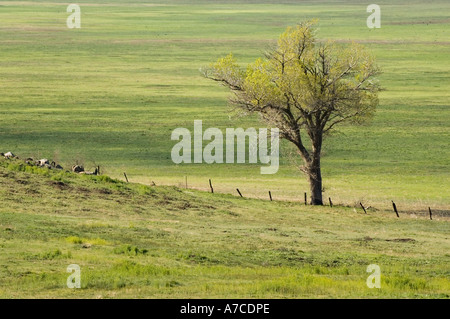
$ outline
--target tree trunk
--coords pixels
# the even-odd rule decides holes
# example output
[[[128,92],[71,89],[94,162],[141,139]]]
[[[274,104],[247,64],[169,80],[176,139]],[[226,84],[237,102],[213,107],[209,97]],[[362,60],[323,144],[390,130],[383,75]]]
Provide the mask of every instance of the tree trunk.
[[[311,200],[310,204],[313,205],[323,205],[322,192],[322,179],[321,175],[320,164],[317,166],[308,170],[308,175],[310,186],[311,196]]]
[[[311,195],[311,200],[310,205],[323,205],[322,192],[322,188],[321,165],[321,155],[320,157],[321,149],[321,135],[320,137],[314,141],[317,143],[313,143],[313,153],[310,161],[307,166],[308,179],[309,179]]]
[[[306,150],[299,139],[298,147],[302,158],[305,164],[302,171],[306,173],[309,181],[311,194],[311,198],[310,205],[323,205],[322,192],[321,162],[322,133],[321,129],[308,133],[312,143],[312,152],[310,153]],[[321,127],[318,124],[317,127]],[[300,132],[298,135],[300,136]]]

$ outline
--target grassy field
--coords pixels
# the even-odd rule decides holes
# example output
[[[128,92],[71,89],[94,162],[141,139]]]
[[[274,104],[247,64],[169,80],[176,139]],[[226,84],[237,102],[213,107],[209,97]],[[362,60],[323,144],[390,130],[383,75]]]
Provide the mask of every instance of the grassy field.
[[[326,193],[340,203],[349,204],[362,200],[382,208],[394,199],[413,209],[421,209],[429,205],[448,209],[449,157],[449,46],[450,27],[446,13],[450,8],[448,1],[434,1],[425,5],[418,1],[396,2],[378,2],[382,9],[382,29],[367,29],[365,5],[357,1],[327,2],[285,2],[274,4],[269,1],[241,3],[197,1],[164,1],[153,5],[137,1],[124,5],[119,1],[82,2],[82,29],[68,29],[66,25],[66,6],[59,3],[1,1],[0,14],[0,42],[2,46],[0,76],[0,146],[3,152],[12,151],[23,156],[55,158],[67,167],[77,162],[88,166],[101,165],[106,173],[119,179],[124,170],[134,182],[180,185],[187,175],[190,186],[207,190],[209,177],[214,180],[218,192],[232,193],[239,186],[249,196],[266,197],[268,182],[276,198],[296,200],[308,189],[305,178],[289,161],[289,145],[282,144],[282,167],[277,175],[261,177],[258,165],[174,165],[169,157],[173,143],[169,135],[177,126],[192,129],[194,119],[202,119],[205,127],[264,127],[253,118],[230,120],[227,105],[228,91],[202,77],[198,69],[232,51],[242,62],[250,62],[261,55],[287,26],[312,17],[320,18],[318,37],[344,42],[357,41],[364,43],[374,52],[383,71],[380,81],[386,91],[381,94],[378,112],[372,123],[363,127],[343,127],[324,143],[323,174]]]
[[[241,199],[228,195],[181,189],[171,186],[152,187],[139,184],[129,184],[102,176],[80,176],[73,173],[57,172],[27,167],[19,162],[0,160],[0,194],[2,201],[0,212],[0,298],[247,298],[450,298],[449,259],[449,218],[436,212],[432,222],[426,216],[401,213],[399,220],[394,213],[369,209],[366,216],[362,211],[343,207],[323,208],[303,205],[293,202],[273,202],[254,199]],[[381,289],[369,289],[366,285],[368,264],[378,264],[381,270]],[[77,263],[81,269],[81,289],[68,289],[66,267]]]
[[[20,167],[0,162],[0,297],[186,297],[449,297],[449,230],[447,216],[450,205],[450,112],[449,103],[450,3],[446,1],[378,1],[381,11],[381,29],[367,29],[367,4],[360,1],[136,1],[101,0],[76,2],[81,6],[81,29],[67,29],[67,4],[55,1],[0,1],[0,152],[12,151],[21,157],[50,158],[67,168],[78,162],[89,169],[100,164],[103,173],[121,180],[125,171],[131,182],[166,186],[153,188],[110,181],[107,177],[46,176],[46,172],[25,173]],[[308,187],[305,177],[291,164],[289,144],[283,143],[280,171],[274,175],[260,175],[260,165],[202,164],[176,165],[171,162],[171,133],[177,126],[192,129],[194,120],[202,119],[204,127],[265,127],[256,118],[231,118],[227,105],[228,91],[203,78],[198,69],[231,52],[242,62],[250,62],[261,56],[287,26],[312,18],[319,18],[318,38],[346,43],[357,40],[372,49],[383,72],[379,79],[384,89],[376,115],[370,124],[359,127],[344,126],[326,140],[322,159],[325,196],[341,207],[327,208],[304,207],[299,203]],[[65,288],[65,267],[71,263],[79,263],[83,272],[83,289],[74,291]],[[383,290],[367,289],[365,268],[372,262],[381,265]],[[352,210],[361,202],[374,208],[366,217]],[[398,221],[390,210],[393,199],[403,215]],[[436,220],[428,221],[424,215],[430,205],[437,213]],[[210,177],[214,183],[215,196],[198,190],[208,190]],[[248,199],[235,198],[237,186]],[[278,202],[267,202],[269,189]],[[186,175],[190,190],[174,188],[184,186]]]

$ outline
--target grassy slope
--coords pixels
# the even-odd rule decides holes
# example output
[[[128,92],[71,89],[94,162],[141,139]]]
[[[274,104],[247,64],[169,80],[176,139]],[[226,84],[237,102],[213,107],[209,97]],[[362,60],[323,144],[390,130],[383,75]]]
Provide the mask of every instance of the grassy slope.
[[[55,172],[22,166],[19,162],[0,160],[0,278],[0,298],[22,297],[155,298],[243,298],[366,297],[448,298],[450,292],[449,269],[449,219],[436,213],[432,222],[426,216],[401,213],[400,220],[391,212],[369,210],[368,214],[345,207],[324,208],[305,206],[291,202],[272,202],[254,199],[240,199],[232,196],[164,186],[151,187],[138,184],[127,184],[104,176],[94,177]],[[366,285],[366,266],[377,263],[381,269],[382,289],[369,289]],[[67,266],[74,263],[80,265],[82,289],[66,289]]]
[[[382,209],[389,207],[391,198],[412,210],[423,210],[429,207],[448,208],[450,201],[445,188],[449,183],[449,84],[448,80],[449,22],[446,14],[450,9],[449,1],[434,1],[423,4],[419,1],[378,1],[382,9],[382,29],[370,30],[366,27],[366,5],[356,1],[324,2],[272,1],[249,1],[245,4],[215,1],[160,1],[158,5],[150,6],[147,1],[133,1],[125,6],[121,1],[107,0],[82,5],[82,29],[70,30],[65,27],[66,6],[50,0],[43,3],[3,1],[0,11],[0,41],[2,48],[0,66],[0,152],[12,151],[24,156],[53,158],[67,166],[77,161],[89,166],[99,163],[110,176],[120,177],[125,170],[133,181],[179,185],[187,174],[191,187],[208,189],[207,179],[212,177],[217,192],[231,193],[237,186],[248,196],[266,198],[268,184],[276,198],[297,199],[308,188],[305,180],[296,169],[288,165],[288,147],[283,144],[283,166],[275,176],[261,176],[257,165],[174,165],[170,159],[170,132],[177,127],[192,127],[194,119],[203,119],[205,127],[260,127],[260,123],[252,119],[229,121],[226,104],[227,92],[201,77],[197,69],[232,51],[243,62],[253,61],[287,26],[312,17],[320,18],[319,39],[331,38],[343,42],[355,40],[365,43],[374,51],[384,72],[380,80],[387,91],[382,93],[378,112],[371,125],[362,127],[344,127],[326,142],[323,161],[325,196],[331,196],[338,203],[353,204],[362,201]]]

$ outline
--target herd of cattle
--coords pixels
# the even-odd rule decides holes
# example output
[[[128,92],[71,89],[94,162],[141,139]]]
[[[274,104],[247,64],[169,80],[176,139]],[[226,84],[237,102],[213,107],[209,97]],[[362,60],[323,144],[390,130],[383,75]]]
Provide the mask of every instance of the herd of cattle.
[[[34,160],[33,158],[28,158],[24,161],[27,165],[36,166],[44,168],[53,169],[63,170],[63,167],[61,165],[57,164],[53,161],[51,161],[51,162],[47,159]],[[99,175],[99,167],[98,167],[92,172],[85,171],[83,166],[77,165],[73,165],[71,169],[71,171],[76,173],[88,175]],[[0,153],[0,156],[4,157],[6,159],[18,159],[20,158],[11,152],[6,152],[8,153]]]

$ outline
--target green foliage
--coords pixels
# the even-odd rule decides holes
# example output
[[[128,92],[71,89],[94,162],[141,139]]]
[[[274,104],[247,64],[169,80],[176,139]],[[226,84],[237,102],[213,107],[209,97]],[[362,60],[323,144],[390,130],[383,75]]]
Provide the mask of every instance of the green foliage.
[[[7,165],[8,170],[19,172],[24,172],[42,175],[45,176],[49,176],[50,174],[49,169],[47,168],[43,168],[36,166],[27,165],[26,163],[16,161],[16,162]]]
[[[277,47],[266,54],[266,59],[258,59],[253,63],[248,65],[246,72],[241,71],[232,54],[220,59],[205,72],[206,76],[229,87],[237,95],[231,101],[246,112],[260,113],[266,121],[279,127],[288,140],[298,144],[301,140],[297,141],[296,134],[300,134],[299,129],[305,128],[313,142],[316,140],[315,135],[318,128],[325,133],[330,130],[337,124],[350,120],[360,122],[373,115],[378,102],[379,87],[373,77],[379,73],[374,57],[360,44],[352,43],[347,49],[332,42],[323,44],[316,41],[314,26],[315,22],[309,21],[287,29],[279,38]]]
[[[110,243],[109,242],[103,239],[99,238],[81,238],[77,236],[70,236],[65,238],[65,241],[72,244],[80,244],[99,245],[107,245]]]

